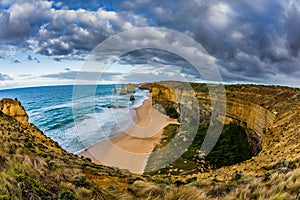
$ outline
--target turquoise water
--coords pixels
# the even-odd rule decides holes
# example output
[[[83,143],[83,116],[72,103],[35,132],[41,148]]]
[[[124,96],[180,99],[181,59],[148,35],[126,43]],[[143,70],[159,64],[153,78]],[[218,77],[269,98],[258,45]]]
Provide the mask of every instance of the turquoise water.
[[[135,113],[132,108],[142,105],[143,100],[148,97],[148,91],[136,90],[134,103],[129,101],[130,94],[122,96],[117,93],[113,93],[113,85],[98,85],[95,92],[91,92],[95,86],[76,86],[79,90],[79,95],[73,96],[73,86],[53,86],[26,88],[3,90],[0,91],[0,98],[17,98],[22,104],[29,116],[30,122],[34,124],[48,136],[55,140],[65,149],[70,152],[76,153],[102,140],[106,137],[110,136],[128,128],[135,119]],[[122,86],[116,85],[119,92]]]

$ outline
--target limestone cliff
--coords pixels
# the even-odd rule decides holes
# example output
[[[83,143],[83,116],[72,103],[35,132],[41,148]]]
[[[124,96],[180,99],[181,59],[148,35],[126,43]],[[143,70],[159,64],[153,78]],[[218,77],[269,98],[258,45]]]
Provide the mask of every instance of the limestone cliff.
[[[8,99],[10,98],[5,98],[0,101],[0,110],[5,114],[15,118],[15,119],[24,124],[28,124],[28,116],[25,110],[21,104],[18,100]]]
[[[238,85],[225,86],[226,92],[226,114],[225,123],[229,124],[231,122],[242,125],[246,129],[248,140],[251,146],[251,150],[254,157],[238,165],[239,167],[235,165],[219,169],[212,173],[216,174],[226,180],[237,170],[242,169],[248,171],[261,171],[262,166],[270,165],[287,159],[292,160],[300,156],[300,145],[297,136],[300,132],[300,116],[299,112],[300,98],[300,90],[296,88],[291,88],[274,86]],[[139,86],[143,89],[147,89],[152,91],[153,104],[157,103],[165,106],[173,106],[178,107],[179,98],[186,95],[190,95],[192,92],[185,92],[185,87],[179,82],[164,82],[160,83],[146,84]],[[197,98],[201,109],[200,113],[209,117],[212,108],[210,104],[210,95],[205,84],[196,84],[190,83],[194,90],[194,94]],[[204,173],[200,177],[213,176]]]

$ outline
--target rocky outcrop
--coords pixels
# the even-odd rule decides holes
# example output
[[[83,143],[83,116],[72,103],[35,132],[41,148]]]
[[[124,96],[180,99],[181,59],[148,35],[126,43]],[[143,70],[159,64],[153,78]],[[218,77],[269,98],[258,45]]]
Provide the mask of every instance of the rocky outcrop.
[[[134,84],[130,84],[130,82],[127,86],[127,93],[135,93],[136,91],[136,86]]]
[[[130,101],[134,101],[135,99],[135,98],[132,94],[130,97]]]
[[[21,104],[18,100],[8,99],[10,98],[5,98],[0,101],[0,110],[5,114],[10,116],[14,118],[18,121],[24,124],[28,124],[29,123],[28,120],[29,119],[27,114],[25,110]]]
[[[127,188],[136,180],[144,180],[141,176],[132,174],[125,170],[98,165],[91,163],[89,159],[83,159],[62,149],[57,142],[46,136],[32,124],[26,124],[27,116],[19,101],[8,99],[3,99],[0,103],[0,130],[0,188],[6,188],[5,190],[0,189],[0,199],[75,199],[75,195],[77,199],[123,199],[120,195],[128,196]],[[116,190],[105,189],[113,186]],[[116,195],[112,191],[118,191]],[[132,196],[130,199],[136,199]],[[22,122],[21,124],[17,120]]]
[[[123,83],[121,87],[120,95],[126,95],[127,93],[125,89],[125,85]]]

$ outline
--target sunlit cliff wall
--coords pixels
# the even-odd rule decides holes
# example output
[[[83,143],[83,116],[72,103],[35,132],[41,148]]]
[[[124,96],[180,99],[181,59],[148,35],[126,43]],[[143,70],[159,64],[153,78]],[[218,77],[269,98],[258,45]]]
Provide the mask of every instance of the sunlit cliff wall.
[[[28,124],[28,116],[25,110],[19,101],[6,98],[5,98],[0,101],[0,110],[5,114],[15,118],[15,119],[24,124]]]

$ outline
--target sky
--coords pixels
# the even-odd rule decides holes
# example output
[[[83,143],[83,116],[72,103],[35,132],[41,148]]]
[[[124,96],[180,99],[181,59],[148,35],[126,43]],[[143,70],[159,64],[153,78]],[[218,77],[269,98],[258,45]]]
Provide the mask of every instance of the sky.
[[[217,68],[224,83],[248,83],[286,85],[300,88],[300,0],[241,0],[237,1],[227,0],[106,0],[99,1],[95,0],[88,1],[78,0],[53,1],[37,0],[0,0],[0,89],[44,85],[88,83],[90,78],[94,79],[98,78],[100,83],[160,81],[172,79],[194,81],[213,81],[203,77],[187,59],[174,53],[157,48],[136,49],[119,56],[103,49],[100,57],[92,61],[99,68],[89,67],[91,56],[97,46],[110,38],[127,31],[148,27],[161,28],[157,30],[149,31],[141,34],[130,34],[120,40],[120,45],[114,42],[113,49],[122,49],[122,45],[134,45],[143,43],[159,45],[169,45],[193,53],[193,49],[188,47],[185,42],[172,37],[169,33],[161,30],[172,30],[190,37],[204,49],[207,57]],[[98,77],[100,70],[103,76]]]

